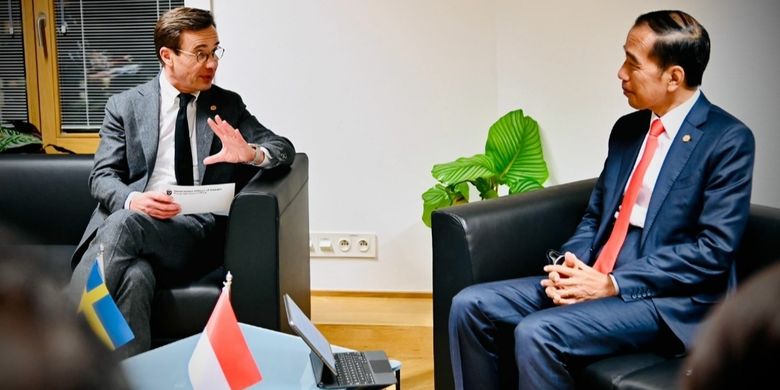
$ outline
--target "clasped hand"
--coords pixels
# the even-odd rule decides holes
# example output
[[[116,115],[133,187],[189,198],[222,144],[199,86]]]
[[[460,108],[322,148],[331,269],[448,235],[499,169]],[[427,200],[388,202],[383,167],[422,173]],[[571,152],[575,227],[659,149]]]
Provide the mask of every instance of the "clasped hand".
[[[557,305],[564,305],[617,295],[615,288],[609,276],[598,271],[583,262],[570,252],[566,252],[564,262],[559,265],[546,265],[543,270],[549,274],[547,278],[542,280],[541,284],[545,289],[545,293]]]

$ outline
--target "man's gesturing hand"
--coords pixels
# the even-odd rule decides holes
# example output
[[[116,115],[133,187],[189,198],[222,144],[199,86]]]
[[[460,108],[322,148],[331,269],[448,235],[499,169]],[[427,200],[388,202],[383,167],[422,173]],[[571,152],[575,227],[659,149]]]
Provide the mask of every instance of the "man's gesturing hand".
[[[181,211],[180,205],[170,196],[159,192],[144,192],[142,193],[138,193],[132,197],[129,205],[129,209],[147,214],[158,219],[168,219],[173,217]]]
[[[255,153],[263,153],[259,150],[256,152],[254,148],[250,147],[241,134],[238,129],[233,128],[228,122],[223,120],[218,115],[213,119],[209,118],[208,123],[213,132],[222,141],[222,148],[218,153],[203,159],[206,165],[223,162],[234,163],[246,163],[255,160]],[[264,155],[256,163],[260,163],[264,159]]]
[[[572,253],[566,251],[564,264],[560,265],[548,265],[543,268],[548,274],[548,278],[541,281],[541,285],[545,288],[545,293],[558,305],[572,304],[588,300],[612,296],[617,294],[609,275],[597,271],[580,260]]]

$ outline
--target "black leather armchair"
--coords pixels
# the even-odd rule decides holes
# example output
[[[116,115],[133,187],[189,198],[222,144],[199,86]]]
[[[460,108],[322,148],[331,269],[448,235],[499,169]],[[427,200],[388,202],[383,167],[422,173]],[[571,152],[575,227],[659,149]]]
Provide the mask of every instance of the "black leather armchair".
[[[486,201],[482,201],[436,211],[432,217],[433,264],[434,348],[434,368],[436,389],[453,389],[447,321],[453,296],[465,287],[478,283],[540,274],[545,262],[545,250],[561,246],[574,231],[584,212],[595,178],[551,187],[539,191]],[[649,351],[644,353],[608,357],[589,362],[576,369],[575,379],[579,389],[668,389],[677,387],[678,373],[682,358],[657,355]],[[774,259],[780,258],[780,209],[753,205],[748,225],[737,259],[738,278],[742,280]]]
[[[308,198],[308,157],[299,152],[291,166],[262,171],[246,166],[230,211],[224,255],[225,267],[236,276],[232,288],[232,304],[239,321],[261,327],[289,332],[282,299],[284,293],[289,293],[306,313],[310,315],[310,290]],[[70,258],[97,202],[89,194],[87,180],[92,167],[92,155],[33,155],[0,155],[0,223],[21,232],[21,240],[13,245],[26,245],[33,255],[42,258],[64,286],[70,275]],[[159,345],[198,333],[202,331],[221,291],[225,270],[221,268],[190,284],[156,291],[152,316],[153,345]]]

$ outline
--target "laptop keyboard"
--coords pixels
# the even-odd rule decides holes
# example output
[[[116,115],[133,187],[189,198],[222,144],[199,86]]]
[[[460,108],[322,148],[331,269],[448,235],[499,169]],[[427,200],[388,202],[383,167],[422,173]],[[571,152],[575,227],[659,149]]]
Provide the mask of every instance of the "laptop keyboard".
[[[370,369],[369,364],[363,353],[357,352],[335,353],[338,384],[343,385],[355,385],[374,384],[373,376]]]

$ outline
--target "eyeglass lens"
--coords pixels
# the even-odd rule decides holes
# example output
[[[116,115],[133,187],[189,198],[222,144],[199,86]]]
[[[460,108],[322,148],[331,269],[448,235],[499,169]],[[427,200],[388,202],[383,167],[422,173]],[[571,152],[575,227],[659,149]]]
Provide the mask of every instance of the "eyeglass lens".
[[[212,57],[216,60],[217,60],[221,59],[224,54],[224,48],[220,47],[216,47],[211,53],[197,52],[196,55],[196,60],[199,62],[204,62],[208,60],[208,59]]]

